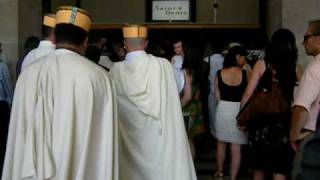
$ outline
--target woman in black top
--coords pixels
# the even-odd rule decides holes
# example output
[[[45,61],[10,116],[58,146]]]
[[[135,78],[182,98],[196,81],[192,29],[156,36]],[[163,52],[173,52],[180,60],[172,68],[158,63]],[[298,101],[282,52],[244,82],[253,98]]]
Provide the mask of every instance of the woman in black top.
[[[231,179],[234,180],[237,178],[238,171],[240,166],[241,156],[240,149],[241,151],[241,144],[247,144],[247,139],[246,134],[238,129],[236,119],[238,113],[240,108],[240,101],[242,97],[244,91],[247,84],[247,76],[245,71],[240,68],[237,64],[237,60],[245,58],[247,54],[245,48],[238,46],[231,48],[225,58],[223,65],[223,69],[218,72],[215,81],[215,86],[216,98],[218,102],[216,112],[216,119],[214,123],[215,129],[215,135],[218,141],[217,144],[217,163],[218,169],[214,176],[218,177],[222,177],[224,164],[226,147],[227,143],[231,143]]]
[[[247,125],[249,142],[249,152],[251,152],[249,156],[249,165],[254,171],[254,180],[263,180],[267,173],[272,173],[274,180],[285,180],[290,172],[292,167],[294,153],[289,142],[289,128],[291,116],[290,109],[289,107],[286,113],[278,114],[270,114],[264,115],[249,121],[249,124]],[[255,91],[270,91],[273,81],[277,82],[284,96],[282,97],[288,104],[292,104],[294,87],[297,81],[296,71],[297,51],[294,34],[289,29],[278,29],[272,36],[270,44],[266,47],[266,56],[264,60],[258,60],[254,67],[247,87],[241,102],[242,107],[245,104]]]

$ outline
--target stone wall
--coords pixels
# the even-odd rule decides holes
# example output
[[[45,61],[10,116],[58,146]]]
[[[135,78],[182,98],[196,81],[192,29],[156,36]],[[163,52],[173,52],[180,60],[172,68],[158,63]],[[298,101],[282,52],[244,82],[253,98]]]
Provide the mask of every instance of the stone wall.
[[[273,32],[282,26],[282,0],[266,0],[266,31],[269,37],[270,37]]]
[[[5,54],[5,59],[12,73],[10,74],[14,75],[13,71],[15,67],[15,63],[18,58],[18,50],[19,40],[18,36],[19,30],[18,32],[19,27],[18,18],[19,20],[18,13],[18,0],[0,0],[0,22],[1,26],[0,31],[0,41],[2,44],[2,48],[4,56]]]
[[[16,79],[15,74],[15,69],[16,63],[22,54],[24,42],[27,37],[32,35],[40,37],[41,33],[42,11],[42,7],[41,0],[0,0],[0,22],[1,26],[0,31],[0,42],[2,43],[3,53],[5,56],[6,61],[10,69],[13,81]]]
[[[41,38],[42,15],[42,0],[20,0],[19,3],[19,52],[20,56],[21,56],[23,52],[23,48],[25,40],[30,36],[36,36],[40,38]]]
[[[310,20],[320,19],[320,1],[318,0],[282,0],[283,7],[282,8],[282,27],[287,28],[293,31],[296,36],[297,44],[299,52],[299,62],[302,66],[304,69],[313,57],[307,56],[305,54],[304,48],[302,44],[304,34],[306,30],[309,19]]]
[[[294,33],[296,37],[296,41],[299,53],[298,63],[304,68],[306,67],[312,58],[312,57],[305,55],[304,46],[302,45],[303,37],[307,27],[308,20],[320,19],[320,1],[318,0],[269,0],[267,4],[267,30],[269,37],[275,31],[280,28],[288,28]]]
[[[146,18],[146,0],[97,0],[93,1],[85,0],[81,0],[81,7],[87,10],[93,15],[95,23],[144,23]],[[259,1],[255,0],[216,0],[219,6],[217,13],[217,23],[238,24],[259,24]],[[196,0],[196,18],[197,22],[202,23],[213,23],[214,19],[213,6],[214,0]]]
[[[231,24],[259,24],[259,0],[216,0],[218,7],[216,18],[216,23]],[[213,5],[215,1],[213,0],[196,0],[197,6],[196,14],[198,22],[203,23],[214,23],[214,10]]]

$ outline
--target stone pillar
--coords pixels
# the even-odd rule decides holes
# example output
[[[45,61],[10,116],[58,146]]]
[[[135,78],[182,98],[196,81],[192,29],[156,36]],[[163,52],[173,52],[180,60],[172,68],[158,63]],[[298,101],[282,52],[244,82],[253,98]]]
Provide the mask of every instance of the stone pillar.
[[[298,50],[299,55],[298,62],[304,69],[313,57],[306,56],[303,45],[302,46],[303,36],[307,28],[307,24],[309,20],[320,19],[319,9],[320,9],[320,0],[303,0],[305,1],[297,0],[268,0],[267,7],[267,32],[269,36],[276,30],[280,28],[287,28],[291,30],[295,34]]]
[[[19,53],[19,57],[16,61],[23,55],[24,47],[25,40],[30,36],[36,36],[40,38],[41,40],[42,16],[42,0],[20,0],[19,3]]]
[[[15,65],[18,58],[18,48],[19,44],[18,31],[19,26],[18,5],[18,0],[0,0],[0,22],[1,26],[0,31],[0,41],[2,44],[3,53],[5,57],[6,62],[8,65],[11,71],[12,77],[15,73]],[[11,78],[15,79],[14,77]]]
[[[278,29],[282,26],[282,0],[266,0],[266,32],[269,37],[270,37],[273,32]]]
[[[23,47],[25,39],[31,35],[41,37],[42,10],[42,5],[41,0],[0,0],[0,22],[1,26],[0,31],[0,42],[2,43],[3,53],[5,56],[6,61],[10,69],[13,81],[17,78],[15,76],[16,72],[15,67],[18,60],[21,56],[23,51]]]
[[[304,46],[302,45],[303,37],[307,27],[308,23],[308,21],[318,19],[320,19],[320,12],[319,14],[320,6],[320,1],[318,0],[281,0],[283,1],[282,20],[282,26],[289,29],[293,31],[296,36],[297,44],[299,52],[299,63],[303,66],[301,67],[306,67],[312,57],[308,56],[305,55]]]

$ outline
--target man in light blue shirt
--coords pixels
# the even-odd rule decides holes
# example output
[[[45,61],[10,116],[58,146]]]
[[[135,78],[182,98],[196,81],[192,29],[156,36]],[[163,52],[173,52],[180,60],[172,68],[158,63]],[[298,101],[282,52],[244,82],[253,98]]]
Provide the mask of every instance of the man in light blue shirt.
[[[214,134],[214,130],[213,126],[215,118],[216,101],[214,89],[215,76],[216,76],[218,70],[222,69],[223,65],[224,58],[222,54],[220,53],[215,53],[205,58],[204,61],[208,62],[210,69],[208,77],[209,81],[209,89],[208,102],[209,116],[210,130],[212,134]]]

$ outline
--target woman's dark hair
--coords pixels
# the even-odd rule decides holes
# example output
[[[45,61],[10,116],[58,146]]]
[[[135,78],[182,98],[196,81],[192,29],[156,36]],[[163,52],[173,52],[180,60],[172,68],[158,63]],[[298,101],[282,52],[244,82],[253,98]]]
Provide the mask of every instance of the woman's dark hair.
[[[184,58],[182,66],[182,69],[184,69],[188,72],[186,73],[192,74],[193,78],[194,78],[193,83],[199,83],[201,78],[201,64],[203,61],[201,60],[201,56],[199,46],[194,44],[195,43],[184,42],[186,43],[183,43],[184,54]]]
[[[293,93],[294,87],[297,81],[296,72],[296,64],[298,55],[297,52],[297,48],[295,42],[295,36],[290,30],[286,29],[279,29],[271,36],[271,41],[266,48],[266,54],[265,59],[266,63],[271,65],[271,67],[275,70],[276,74],[275,75],[283,92],[289,102],[293,101]]]
[[[40,40],[38,37],[34,36],[31,36],[27,38],[24,44],[24,51],[22,56],[18,61],[16,65],[16,77],[18,78],[19,74],[20,76],[21,68],[22,64],[25,57],[30,51],[38,47]]]
[[[90,60],[97,64],[98,64],[98,61],[99,63],[101,53],[99,48],[97,46],[91,45],[89,46],[88,46],[85,53],[85,57],[86,57]]]
[[[85,40],[88,34],[87,32],[79,27],[75,26],[71,24],[67,24],[61,23],[63,24],[57,24],[55,27],[55,33],[56,43],[63,43],[72,44],[78,46],[82,44]]]
[[[176,43],[181,42],[183,45],[183,40],[180,38],[175,38],[172,40],[172,44],[178,44]]]
[[[31,36],[27,38],[24,44],[24,47],[25,51],[29,51],[28,52],[33,49],[38,47],[40,40],[38,37],[34,36]]]
[[[243,56],[247,56],[247,52],[245,48],[241,46],[237,46],[230,48],[228,51],[227,55],[225,57],[223,64],[223,68],[229,68],[238,66],[237,62],[237,58],[235,57],[238,55]]]

